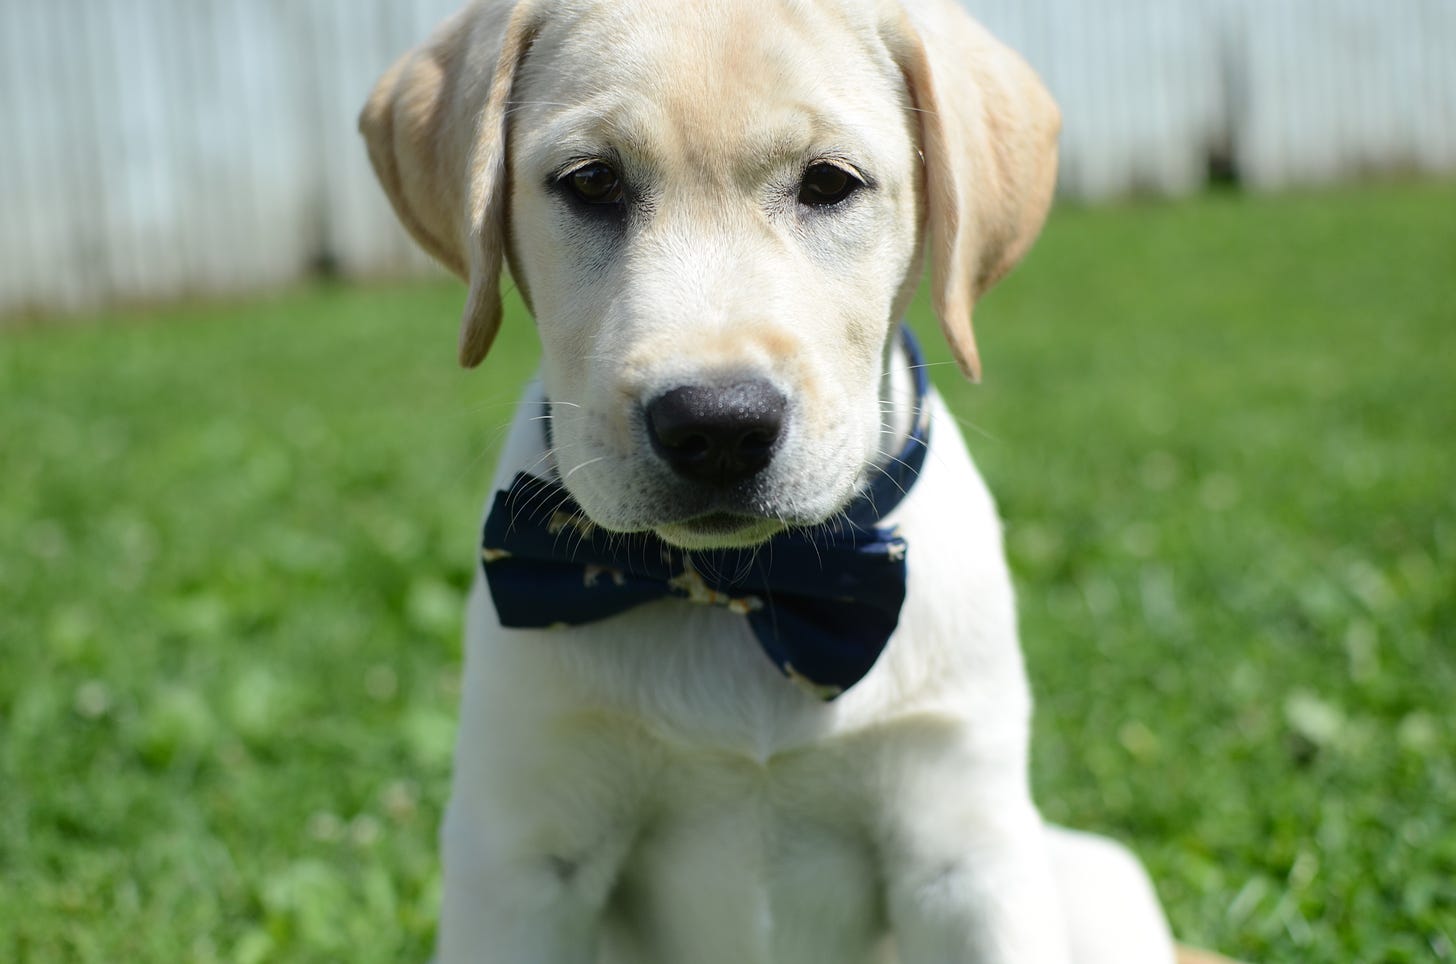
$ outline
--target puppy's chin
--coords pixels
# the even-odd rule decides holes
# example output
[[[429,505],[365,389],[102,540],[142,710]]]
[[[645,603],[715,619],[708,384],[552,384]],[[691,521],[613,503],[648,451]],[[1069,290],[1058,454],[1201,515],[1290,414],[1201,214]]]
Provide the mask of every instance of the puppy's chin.
[[[722,513],[714,513],[655,527],[653,531],[664,541],[679,548],[690,550],[703,550],[737,548],[747,548],[763,543],[784,529],[784,525],[776,520]]]

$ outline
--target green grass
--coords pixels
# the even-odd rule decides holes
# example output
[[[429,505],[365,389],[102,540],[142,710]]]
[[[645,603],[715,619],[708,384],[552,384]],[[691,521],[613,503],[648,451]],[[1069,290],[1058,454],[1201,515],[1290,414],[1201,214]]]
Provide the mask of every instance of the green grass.
[[[1226,194],[1188,202],[1058,211],[1031,260],[982,306],[977,320],[987,383],[973,388],[936,369],[1004,510],[1039,710],[1034,779],[1049,816],[1129,840],[1150,865],[1180,935],[1261,962],[1456,960],[1456,725],[1456,216],[1456,187],[1425,184],[1259,201]],[[3,336],[0,357],[0,959],[8,961],[393,961],[426,956],[441,880],[433,840],[447,785],[458,675],[459,612],[494,450],[535,352],[531,326],[517,311],[483,370],[463,374],[452,366],[456,286],[319,287],[234,306],[189,306]]]

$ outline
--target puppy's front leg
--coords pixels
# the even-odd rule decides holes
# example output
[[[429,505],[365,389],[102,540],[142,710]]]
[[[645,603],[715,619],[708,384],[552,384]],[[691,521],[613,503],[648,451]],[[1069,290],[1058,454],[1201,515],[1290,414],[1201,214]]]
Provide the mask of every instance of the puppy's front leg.
[[[594,964],[599,920],[610,889],[617,861],[597,859],[577,864],[561,856],[523,852],[482,837],[479,826],[468,826],[452,809],[445,823],[445,885],[437,955],[438,964]]]
[[[1069,964],[1068,943],[1046,848],[1042,820],[1028,800],[1010,810],[984,815],[968,814],[952,832],[935,818],[909,830],[905,849],[892,859],[888,872],[890,916],[901,964]]]

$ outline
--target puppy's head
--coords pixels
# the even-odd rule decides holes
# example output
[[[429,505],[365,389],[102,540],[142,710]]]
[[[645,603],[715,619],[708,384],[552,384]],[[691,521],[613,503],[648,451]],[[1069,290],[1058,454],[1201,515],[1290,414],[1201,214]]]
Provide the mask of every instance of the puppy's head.
[[[936,308],[952,349],[967,375],[980,373],[969,320],[973,303],[1030,246],[1049,204],[1055,172],[1056,109],[1031,71],[947,0],[917,2],[912,15],[890,0],[569,0],[482,0],[459,14],[384,75],[360,118],[372,162],[402,221],[421,245],[470,283],[460,342],[461,363],[474,366],[484,358],[500,321],[498,282],[503,253],[539,327],[556,465],[567,488],[595,523],[615,532],[650,530],[685,548],[755,544],[786,526],[822,523],[845,505],[889,456],[882,404],[888,341],[916,286],[926,239],[932,252]]]

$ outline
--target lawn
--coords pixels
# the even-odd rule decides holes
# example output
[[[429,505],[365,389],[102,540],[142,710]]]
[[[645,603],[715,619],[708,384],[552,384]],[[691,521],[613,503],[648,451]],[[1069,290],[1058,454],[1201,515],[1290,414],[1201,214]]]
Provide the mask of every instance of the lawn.
[[[1226,193],[1185,202],[1058,210],[1033,256],[978,312],[986,383],[962,385],[949,365],[934,369],[1003,508],[1038,707],[1034,781],[1048,816],[1128,840],[1149,864],[1181,936],[1258,962],[1456,961],[1456,308],[1456,185],[1409,185],[1257,200]],[[182,306],[0,333],[0,961],[421,961],[429,949],[441,881],[433,839],[446,789],[458,687],[460,611],[494,452],[536,351],[531,326],[517,307],[483,369],[463,374],[452,361],[457,285],[319,286],[238,304]],[[929,335],[934,325],[922,303],[913,320]]]

